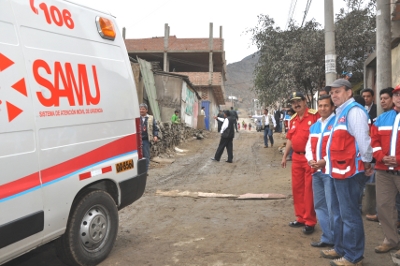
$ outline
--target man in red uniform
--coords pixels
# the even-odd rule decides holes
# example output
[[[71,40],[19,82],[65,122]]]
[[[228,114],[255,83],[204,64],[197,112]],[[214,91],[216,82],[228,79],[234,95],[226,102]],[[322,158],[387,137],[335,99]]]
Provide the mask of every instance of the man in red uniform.
[[[292,160],[292,190],[296,220],[289,223],[289,226],[294,227],[303,227],[303,234],[310,234],[314,232],[314,227],[317,221],[313,203],[312,176],[312,171],[308,164],[307,160],[305,156],[306,144],[308,140],[310,127],[320,117],[316,110],[310,109],[307,107],[306,100],[303,94],[299,92],[293,92],[290,100],[292,108],[296,113],[291,119],[289,123],[289,130],[287,133],[287,141],[281,164],[284,169],[286,166],[286,159],[291,149],[293,149]]]

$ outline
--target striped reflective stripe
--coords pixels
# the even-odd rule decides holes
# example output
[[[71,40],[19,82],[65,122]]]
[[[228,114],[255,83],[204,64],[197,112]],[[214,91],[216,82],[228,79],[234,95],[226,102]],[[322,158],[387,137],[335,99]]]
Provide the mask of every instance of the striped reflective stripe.
[[[373,152],[375,152],[383,149],[380,147],[374,147],[373,150]]]
[[[378,131],[391,130],[392,130],[393,127],[391,126],[379,126],[378,129]]]
[[[350,171],[351,169],[350,165],[349,167],[348,165],[347,168],[343,170],[336,168],[333,167],[332,169],[332,173],[335,173],[343,175]]]
[[[347,130],[347,126],[345,125],[338,125],[340,126],[336,126],[334,129],[334,131],[341,130]]]
[[[96,169],[89,172],[86,172],[79,175],[79,180],[83,180],[86,179],[112,171],[112,167],[111,166],[107,166],[107,167]]]

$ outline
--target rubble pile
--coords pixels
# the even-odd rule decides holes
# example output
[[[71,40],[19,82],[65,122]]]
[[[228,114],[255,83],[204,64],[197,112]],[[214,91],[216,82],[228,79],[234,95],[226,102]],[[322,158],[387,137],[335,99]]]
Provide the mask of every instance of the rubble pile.
[[[187,126],[183,123],[170,123],[172,122],[160,123],[158,121],[159,133],[159,140],[156,144],[152,142],[151,151],[151,157],[157,157],[155,156],[164,157],[172,157],[175,152],[174,148],[183,142],[193,139],[203,139],[204,137],[203,130],[195,129]]]

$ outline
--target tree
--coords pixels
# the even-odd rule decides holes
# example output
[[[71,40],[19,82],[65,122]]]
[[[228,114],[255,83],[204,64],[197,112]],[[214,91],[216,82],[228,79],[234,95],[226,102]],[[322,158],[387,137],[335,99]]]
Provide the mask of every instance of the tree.
[[[324,87],[325,69],[324,31],[319,23],[313,20],[309,21],[302,27],[297,26],[294,21],[290,22],[288,29],[284,31],[274,25],[274,20],[267,15],[258,15],[258,26],[247,31],[252,34],[252,41],[258,48],[260,57],[254,73],[254,89],[261,103],[269,105],[277,101],[283,102],[293,90],[303,92],[310,101],[313,94],[320,88]],[[363,63],[371,47],[371,42],[375,33],[375,17],[373,13],[375,0],[370,0],[367,6],[363,8],[364,0],[345,0],[348,7],[346,12],[343,8],[336,17],[336,38],[337,70],[339,74],[343,71],[353,71],[353,81],[362,81]]]

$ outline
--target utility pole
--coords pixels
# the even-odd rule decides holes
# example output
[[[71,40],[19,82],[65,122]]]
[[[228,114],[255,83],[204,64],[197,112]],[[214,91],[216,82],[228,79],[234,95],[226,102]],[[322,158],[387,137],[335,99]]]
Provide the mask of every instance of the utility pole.
[[[335,32],[333,4],[333,0],[325,0],[324,4],[325,14],[325,72],[325,77],[326,85],[331,84],[337,78],[336,65],[335,39]]]
[[[167,23],[165,23],[164,30],[164,44],[163,65],[163,71],[165,72],[169,72],[168,54],[169,40],[169,27]]]
[[[376,75],[377,77],[375,99],[375,104],[377,104],[377,113],[378,115],[382,113],[382,109],[379,103],[380,101],[380,97],[379,93],[381,89],[393,86],[392,85],[392,81],[391,56],[391,27],[390,0],[377,0],[376,21],[376,51],[377,71]]]

